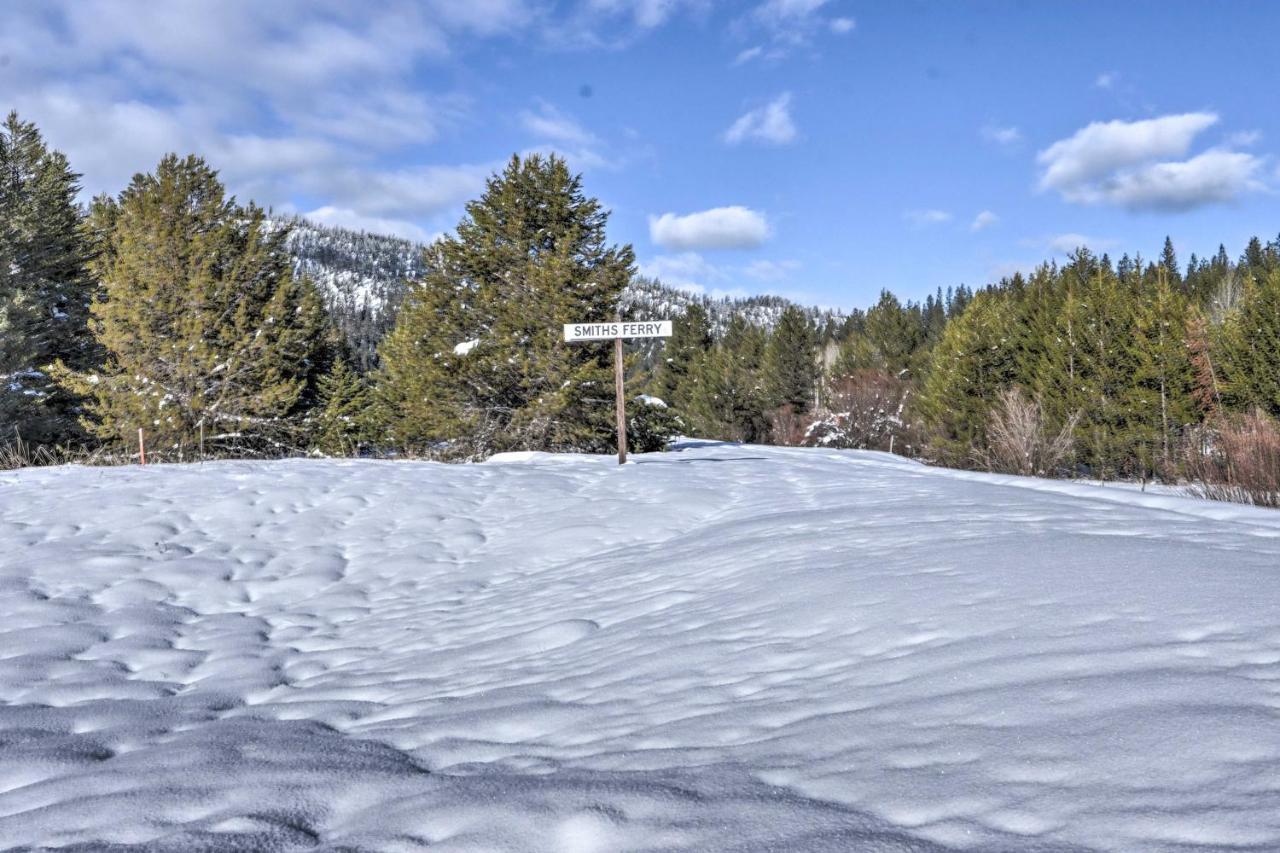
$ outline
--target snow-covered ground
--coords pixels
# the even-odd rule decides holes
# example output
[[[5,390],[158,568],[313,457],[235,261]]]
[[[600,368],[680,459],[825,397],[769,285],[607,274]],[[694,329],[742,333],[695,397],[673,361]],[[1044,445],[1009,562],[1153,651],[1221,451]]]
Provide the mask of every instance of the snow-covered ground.
[[[322,461],[30,470],[0,475],[0,849],[151,850],[485,850],[587,851],[1280,850],[1280,513],[1126,490],[950,472],[870,453],[691,445],[619,468],[610,458],[525,455],[474,465]]]

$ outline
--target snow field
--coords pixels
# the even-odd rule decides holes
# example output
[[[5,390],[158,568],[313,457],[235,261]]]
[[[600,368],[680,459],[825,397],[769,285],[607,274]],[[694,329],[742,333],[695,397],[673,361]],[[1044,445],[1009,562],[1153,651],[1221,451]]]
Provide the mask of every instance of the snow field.
[[[611,458],[512,454],[481,465],[322,461],[31,470],[0,475],[0,850],[548,850],[1276,850],[1280,837],[1280,514],[1120,489],[941,471],[880,454],[692,444],[618,468]]]

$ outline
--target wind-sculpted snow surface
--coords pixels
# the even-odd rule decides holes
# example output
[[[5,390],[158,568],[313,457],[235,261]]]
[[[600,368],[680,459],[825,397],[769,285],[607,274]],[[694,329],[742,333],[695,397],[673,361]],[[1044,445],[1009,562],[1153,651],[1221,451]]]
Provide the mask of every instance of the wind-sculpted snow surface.
[[[689,444],[620,468],[607,458],[521,455],[477,465],[321,461],[31,470],[0,475],[0,850],[354,850],[593,851],[1280,850],[1280,514],[1117,489],[946,472],[875,454]]]

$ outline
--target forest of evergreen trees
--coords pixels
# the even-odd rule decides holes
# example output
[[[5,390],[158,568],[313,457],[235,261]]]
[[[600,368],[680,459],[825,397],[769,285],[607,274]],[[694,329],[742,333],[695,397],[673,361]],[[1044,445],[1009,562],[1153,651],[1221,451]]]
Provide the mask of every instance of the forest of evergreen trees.
[[[610,349],[563,345],[558,331],[565,318],[627,316],[652,310],[662,285],[637,277],[632,249],[606,241],[607,214],[558,157],[514,157],[471,204],[455,230],[406,262],[404,246],[374,235],[352,237],[375,279],[408,283],[380,291],[334,288],[331,236],[227,197],[214,169],[198,158],[170,156],[115,195],[80,205],[78,176],[32,125],[11,114],[0,129],[0,443],[10,464],[76,459],[129,460],[143,430],[153,460],[306,453],[404,455],[463,460],[515,449],[605,451],[612,441]],[[974,291],[964,286],[907,303],[886,292],[866,311],[817,312],[764,296],[734,308],[692,297],[676,305],[675,335],[662,346],[637,345],[628,357],[629,386],[646,400],[631,407],[634,448],[659,449],[675,433],[734,441],[878,449],[949,465],[1037,475],[1193,483],[1208,496],[1275,504],[1280,498],[1280,242],[1254,239],[1234,261],[1226,250],[1181,264],[1168,240],[1159,259],[1097,257],[1087,251]]]

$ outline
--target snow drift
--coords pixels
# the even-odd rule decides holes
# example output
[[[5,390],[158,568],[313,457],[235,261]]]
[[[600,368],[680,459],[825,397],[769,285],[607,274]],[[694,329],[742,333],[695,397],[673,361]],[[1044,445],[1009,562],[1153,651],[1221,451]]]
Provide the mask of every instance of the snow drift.
[[[940,471],[879,454],[693,444],[619,468],[607,458],[523,455],[476,465],[314,461],[24,471],[0,475],[0,849],[145,850],[472,850],[551,851],[694,850],[1260,850],[1280,847],[1280,514],[1127,490]]]

